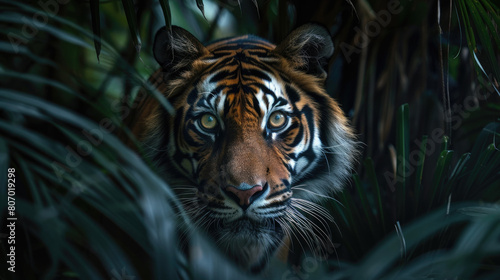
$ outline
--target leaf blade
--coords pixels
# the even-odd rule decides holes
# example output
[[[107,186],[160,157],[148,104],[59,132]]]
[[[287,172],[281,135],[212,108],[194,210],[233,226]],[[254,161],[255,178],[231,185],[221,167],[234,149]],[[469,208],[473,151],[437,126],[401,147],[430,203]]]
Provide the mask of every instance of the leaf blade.
[[[99,0],[90,0],[90,7],[91,21],[92,29],[94,36],[94,44],[97,57],[98,61],[101,50],[101,36],[100,21],[99,4]]]
[[[122,0],[122,4],[124,9],[130,32],[132,40],[138,54],[140,52],[142,43],[141,42],[140,33],[139,35],[138,29],[135,10],[134,5],[132,0]]]

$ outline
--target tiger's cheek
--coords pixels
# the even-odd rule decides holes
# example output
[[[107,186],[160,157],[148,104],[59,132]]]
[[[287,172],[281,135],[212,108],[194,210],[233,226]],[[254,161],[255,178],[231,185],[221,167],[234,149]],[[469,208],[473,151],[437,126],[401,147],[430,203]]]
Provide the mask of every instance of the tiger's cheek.
[[[206,152],[205,154],[206,156],[201,158],[198,167],[196,181],[198,182],[199,190],[200,192],[207,202],[220,203],[224,198],[221,193],[220,184],[221,178],[223,177],[222,172],[213,153]]]
[[[185,155],[184,163],[189,161],[189,163],[186,167],[190,168],[185,170],[190,172],[191,179],[195,181],[199,184],[203,182],[210,182],[216,180],[217,176],[216,168],[213,165],[213,161],[211,160],[213,152],[208,145],[206,145],[199,147],[192,147],[189,153]]]
[[[280,150],[275,152],[278,154],[273,159],[269,161],[266,174],[266,178],[268,183],[271,188],[271,192],[270,196],[272,197],[277,193],[281,193],[286,190],[291,186],[292,177],[291,173],[291,168],[288,162],[288,155],[282,154],[284,151]],[[280,197],[285,200],[289,197]],[[292,195],[290,193],[286,195]]]
[[[198,181],[199,169],[210,155],[211,149],[211,145],[207,144],[207,140],[195,127],[193,119],[188,119],[184,122],[179,121],[185,118],[185,114],[176,117],[178,129],[171,132],[171,135],[175,135],[177,137],[171,139],[169,143],[169,155],[175,167],[182,173],[193,181]]]

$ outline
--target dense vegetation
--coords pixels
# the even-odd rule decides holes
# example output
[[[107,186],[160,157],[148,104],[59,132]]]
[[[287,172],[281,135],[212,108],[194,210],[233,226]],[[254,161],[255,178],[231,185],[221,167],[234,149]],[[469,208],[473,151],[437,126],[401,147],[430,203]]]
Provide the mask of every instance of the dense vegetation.
[[[175,24],[187,29],[204,42],[227,36],[250,33],[278,42],[295,27],[307,22],[318,22],[328,27],[332,34],[336,48],[330,67],[327,90],[339,101],[363,142],[363,155],[345,191],[332,196],[325,204],[336,220],[330,225],[333,244],[319,255],[309,251],[303,240],[295,240],[289,266],[274,262],[265,277],[272,279],[405,279],[409,278],[458,279],[498,279],[500,275],[500,11],[498,3],[492,0],[422,1],[403,0],[315,1],[244,0],[74,1],[61,0],[17,1],[0,0],[0,84],[0,200],[3,207],[8,201],[7,169],[15,167],[16,273],[1,269],[0,279],[237,279],[253,278],[239,271],[192,228],[176,197],[151,166],[115,136],[121,134],[133,139],[124,124],[139,88],[146,88],[149,94],[159,95],[147,82],[148,77],[157,67],[151,52],[153,34],[164,24]],[[7,263],[11,249],[7,241],[9,211],[1,211],[1,263]],[[193,253],[189,259],[181,252],[179,237],[188,235]]]

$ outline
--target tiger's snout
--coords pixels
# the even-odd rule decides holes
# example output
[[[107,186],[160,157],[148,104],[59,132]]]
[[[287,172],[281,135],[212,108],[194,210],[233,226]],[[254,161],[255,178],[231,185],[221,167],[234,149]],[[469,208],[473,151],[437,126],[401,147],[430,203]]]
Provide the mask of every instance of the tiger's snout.
[[[260,185],[256,185],[252,186],[245,183],[243,183],[236,187],[231,185],[226,186],[223,190],[226,195],[240,206],[244,211],[255,201],[262,197],[265,192],[266,192],[268,187],[267,182],[264,186]]]

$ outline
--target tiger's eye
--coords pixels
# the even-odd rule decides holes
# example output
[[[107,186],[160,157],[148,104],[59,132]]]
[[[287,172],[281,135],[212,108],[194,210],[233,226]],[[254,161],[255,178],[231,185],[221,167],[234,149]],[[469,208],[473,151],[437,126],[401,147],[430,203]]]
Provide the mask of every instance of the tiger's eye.
[[[287,118],[283,112],[279,111],[272,113],[269,119],[269,127],[272,128],[279,128],[285,125]]]
[[[215,116],[211,114],[205,114],[201,117],[200,121],[200,125],[201,124],[203,128],[210,130],[215,128],[217,125],[217,121]]]

